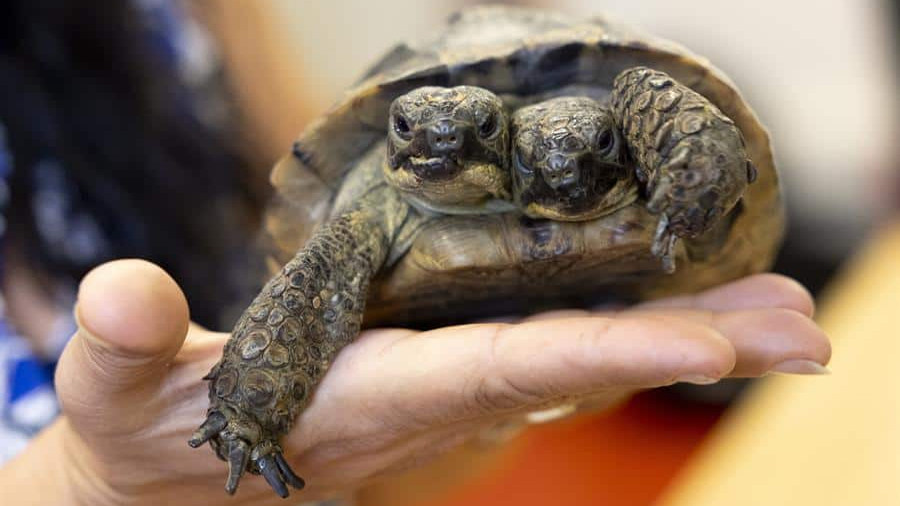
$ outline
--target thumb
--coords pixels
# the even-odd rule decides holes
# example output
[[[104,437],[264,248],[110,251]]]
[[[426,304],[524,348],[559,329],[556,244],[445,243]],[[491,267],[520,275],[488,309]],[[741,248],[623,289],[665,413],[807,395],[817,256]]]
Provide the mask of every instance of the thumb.
[[[75,312],[78,329],[61,356],[55,378],[57,391],[63,411],[75,425],[97,421],[108,424],[125,419],[145,419],[127,415],[147,410],[146,404],[156,392],[170,364],[184,341],[189,323],[189,314],[185,296],[171,277],[156,265],[140,260],[121,260],[103,264],[87,274],[80,285]],[[119,429],[129,429],[118,424]]]

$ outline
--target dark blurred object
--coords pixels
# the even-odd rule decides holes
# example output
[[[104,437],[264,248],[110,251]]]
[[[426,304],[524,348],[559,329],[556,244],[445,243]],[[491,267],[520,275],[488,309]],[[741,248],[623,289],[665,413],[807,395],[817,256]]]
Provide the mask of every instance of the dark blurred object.
[[[158,31],[173,19],[148,17],[137,2],[118,0],[67,1],[63,0],[10,0],[0,4],[0,122],[4,127],[12,161],[9,246],[50,287],[74,283],[96,264],[115,258],[140,257],[154,261],[170,272],[187,292],[193,319],[207,325],[221,327],[220,309],[240,295],[237,287],[229,286],[227,272],[243,258],[253,232],[260,195],[252,195],[246,161],[230,134],[228,116],[219,116],[220,124],[213,124],[197,104],[208,90],[189,86],[178,72],[178,62]]]
[[[798,213],[791,213],[789,208],[788,219],[788,232],[780,252],[773,267],[774,272],[784,274],[795,279],[804,285],[816,297],[832,278],[846,258],[821,255],[810,254],[810,249],[817,241],[816,237],[818,230],[806,227],[802,216]],[[828,240],[823,237],[817,240]]]
[[[889,32],[890,36],[892,59],[892,68],[895,78],[895,88],[897,78],[900,78],[900,0],[887,0],[887,9],[890,15],[890,23],[892,28]],[[893,170],[887,183],[891,185],[892,195],[892,210],[895,215],[900,213],[900,146],[896,141],[893,145],[894,150],[893,155]],[[895,104],[894,117],[900,119],[900,104]],[[900,125],[894,131],[895,134],[900,133]]]

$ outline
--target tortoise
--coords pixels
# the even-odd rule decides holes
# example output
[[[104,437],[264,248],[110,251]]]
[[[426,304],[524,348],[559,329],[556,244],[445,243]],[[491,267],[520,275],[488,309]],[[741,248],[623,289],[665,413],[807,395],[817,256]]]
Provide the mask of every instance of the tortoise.
[[[469,8],[453,16],[437,36],[421,44],[399,44],[374,65],[329,113],[310,124],[270,176],[277,193],[264,218],[273,276],[239,319],[219,361],[208,374],[210,404],[207,417],[188,442],[195,448],[209,441],[216,454],[230,465],[225,490],[233,494],[243,473],[262,474],[279,496],[305,484],[288,466],[278,442],[305,407],[336,354],[366,326],[397,325],[426,326],[462,322],[487,315],[523,313],[555,306],[585,305],[608,300],[625,302],[694,291],[769,268],[784,231],[784,209],[767,133],[733,84],[708,62],[677,45],[603,18],[584,19],[532,8],[487,6]]]

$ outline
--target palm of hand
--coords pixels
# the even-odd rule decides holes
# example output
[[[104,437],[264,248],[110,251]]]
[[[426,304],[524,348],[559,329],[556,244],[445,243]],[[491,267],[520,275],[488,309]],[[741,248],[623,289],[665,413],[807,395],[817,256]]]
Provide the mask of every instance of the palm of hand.
[[[813,309],[809,295],[793,281],[773,275],[761,275],[734,282],[697,296],[668,299],[615,312],[559,311],[534,316],[515,324],[488,323],[450,327],[424,332],[396,329],[368,330],[340,354],[313,399],[283,443],[293,465],[309,483],[300,496],[309,500],[352,490],[372,479],[420,463],[468,439],[486,427],[543,407],[590,398],[593,406],[612,403],[638,390],[681,382],[708,383],[727,376],[759,376],[771,371],[819,373],[831,354],[827,339],[810,319]],[[222,493],[225,464],[206,451],[192,451],[185,442],[205,413],[207,386],[200,379],[217,360],[228,335],[190,325],[183,295],[168,275],[144,261],[119,261],[97,268],[82,282],[77,313],[82,328],[67,347],[58,367],[57,382],[64,415],[55,428],[65,443],[64,459],[76,491],[100,504],[126,498],[143,505],[177,500],[181,505],[206,504],[212,498],[223,503],[281,504],[262,479],[247,479],[235,498]]]

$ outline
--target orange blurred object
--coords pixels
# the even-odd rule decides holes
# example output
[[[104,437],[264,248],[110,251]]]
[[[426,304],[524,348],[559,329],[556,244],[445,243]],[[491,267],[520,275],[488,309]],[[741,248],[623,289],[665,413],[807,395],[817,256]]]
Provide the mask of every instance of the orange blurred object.
[[[722,408],[682,403],[663,393],[649,392],[636,397],[619,409],[604,414],[580,416],[569,420],[531,428],[511,442],[501,458],[486,472],[438,500],[415,502],[413,506],[495,506],[499,504],[514,504],[518,506],[544,506],[548,504],[626,506],[648,506],[656,500],[721,415]]]

